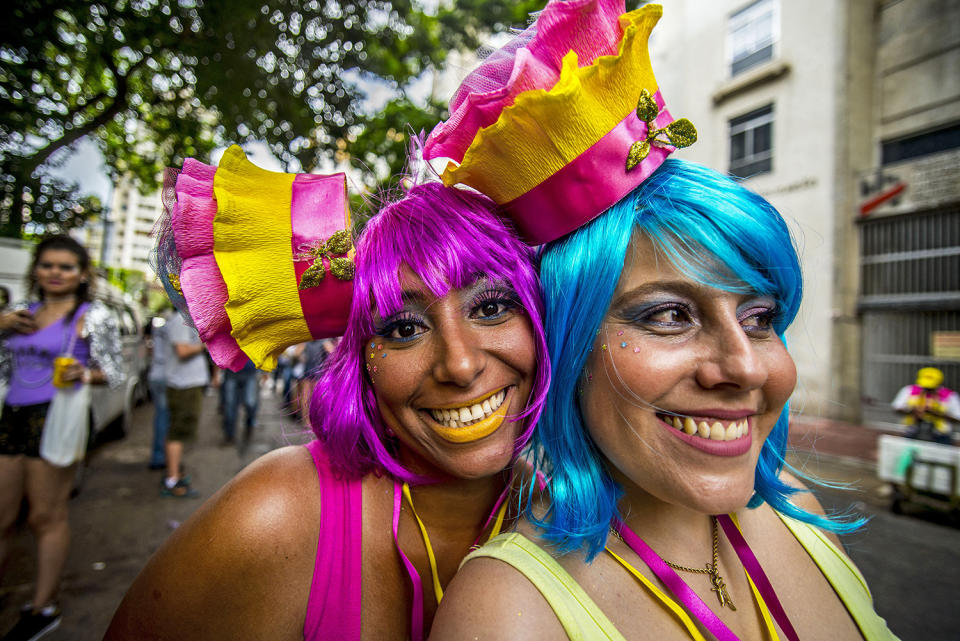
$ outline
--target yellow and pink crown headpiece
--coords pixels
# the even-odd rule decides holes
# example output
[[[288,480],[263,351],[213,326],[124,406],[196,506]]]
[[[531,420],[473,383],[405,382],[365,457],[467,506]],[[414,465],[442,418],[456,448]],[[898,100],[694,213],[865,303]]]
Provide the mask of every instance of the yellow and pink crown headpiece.
[[[676,148],[688,146],[696,141],[696,130],[687,119],[675,120],[665,108],[649,61],[648,38],[663,12],[659,5],[647,5],[628,13],[622,0],[551,0],[532,27],[487,60],[466,79],[451,103],[451,117],[432,131],[425,147],[426,158],[448,157],[453,159],[442,175],[446,185],[462,183],[480,191],[502,206],[526,241],[535,245],[559,238],[599,215],[643,182]]]
[[[216,168],[187,158],[166,199],[169,229],[161,232],[157,250],[157,272],[176,305],[188,313],[217,366],[237,370],[252,360],[258,368],[273,369],[277,354],[289,345],[342,334],[346,327],[353,290],[353,248],[345,175],[288,174],[264,170],[251,163],[239,146],[229,147]]]

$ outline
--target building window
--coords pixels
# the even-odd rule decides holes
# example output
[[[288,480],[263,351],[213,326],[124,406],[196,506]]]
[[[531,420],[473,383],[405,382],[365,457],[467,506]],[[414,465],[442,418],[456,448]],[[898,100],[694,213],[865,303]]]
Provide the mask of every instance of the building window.
[[[729,20],[728,41],[731,77],[773,58],[773,49],[778,36],[777,0],[757,0],[757,1],[731,15]]]
[[[772,140],[773,106],[772,104],[730,120],[730,160],[729,173],[745,178],[772,170]]]
[[[881,164],[885,165],[940,152],[960,147],[960,124],[955,124],[950,126],[921,134],[882,142],[881,148]]]

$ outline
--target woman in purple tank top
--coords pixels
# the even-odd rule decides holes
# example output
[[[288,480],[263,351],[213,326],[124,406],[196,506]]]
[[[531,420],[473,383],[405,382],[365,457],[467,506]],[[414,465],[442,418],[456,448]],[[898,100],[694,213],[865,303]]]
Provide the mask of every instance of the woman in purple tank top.
[[[74,359],[56,375],[64,384],[119,382],[120,347],[118,330],[102,306],[91,302],[91,275],[89,256],[81,245],[68,236],[52,236],[38,243],[28,277],[31,291],[39,301],[20,304],[0,316],[0,376],[9,382],[0,423],[0,569],[4,564],[22,499],[26,498],[29,506],[28,522],[37,540],[37,578],[31,602],[23,607],[19,621],[6,638],[38,638],[59,625],[60,616],[56,596],[69,545],[68,500],[76,465],[59,467],[40,458],[40,442],[47,410],[56,392],[54,384],[54,359],[68,354]]]
[[[434,182],[415,186],[369,219],[352,252],[329,237],[313,245],[316,264],[331,268],[318,279],[322,287],[339,287],[336,260],[353,264],[350,300],[336,323],[336,292],[324,294],[321,306],[311,304],[305,274],[299,284],[300,306],[313,339],[324,338],[318,318],[343,338],[328,359],[312,397],[310,418],[317,440],[304,447],[289,447],[271,452],[244,470],[176,531],[137,578],[115,616],[106,639],[139,639],[149,629],[151,639],[417,639],[425,639],[443,591],[467,551],[504,527],[515,515],[515,493],[526,476],[512,467],[535,425],[550,380],[533,252],[506,226],[487,197]],[[223,248],[220,232],[244,215],[258,216],[257,244],[266,245],[271,203],[287,202],[286,221],[297,234],[300,191],[322,177],[294,177],[292,200],[288,178],[282,190],[254,208],[252,190],[231,192],[231,175],[277,185],[282,179],[251,166],[242,155],[229,151],[216,169],[187,163],[178,180],[171,224],[181,261],[159,261],[175,302],[185,302],[214,359],[229,365],[232,352],[221,349],[229,337],[260,367],[269,367],[271,355],[257,360],[258,341],[270,341],[270,354],[280,353],[286,343],[279,323],[267,319],[268,299],[286,286],[272,279],[253,312],[242,298],[247,283],[235,281],[221,252],[214,257],[226,291],[219,311],[229,317],[229,335],[203,316],[213,288],[195,283],[203,259],[189,247],[190,238],[212,233],[211,247]],[[309,228],[323,227],[323,216],[343,216],[343,201],[334,201],[327,211],[313,207]],[[189,180],[204,171],[211,185],[216,171],[216,193]],[[200,221],[215,208],[215,224]],[[190,227],[183,220],[187,210],[195,213]],[[291,261],[290,240],[282,250]]]

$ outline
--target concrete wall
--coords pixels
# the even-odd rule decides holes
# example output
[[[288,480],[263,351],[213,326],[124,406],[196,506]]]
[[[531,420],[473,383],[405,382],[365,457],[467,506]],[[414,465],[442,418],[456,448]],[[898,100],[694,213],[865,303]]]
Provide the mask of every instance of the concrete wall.
[[[901,0],[884,2],[880,9],[877,39],[877,69],[876,100],[878,107],[876,131],[878,137],[884,140],[917,133],[960,120],[960,3],[956,0]]]

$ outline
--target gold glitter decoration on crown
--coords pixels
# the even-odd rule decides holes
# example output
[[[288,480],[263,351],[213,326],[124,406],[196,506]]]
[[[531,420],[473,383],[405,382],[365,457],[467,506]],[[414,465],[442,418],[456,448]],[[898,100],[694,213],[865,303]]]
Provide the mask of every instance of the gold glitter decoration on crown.
[[[302,290],[319,286],[324,279],[327,269],[336,279],[345,281],[353,279],[355,271],[353,260],[348,256],[336,256],[348,253],[353,246],[351,234],[346,230],[339,230],[327,239],[318,241],[315,246],[305,248],[305,251],[295,256],[295,260],[313,259],[313,263],[301,276],[298,289]],[[329,268],[325,267],[323,259],[329,259]]]
[[[656,102],[647,89],[643,89],[639,98],[636,110],[637,118],[647,123],[648,132],[645,139],[636,141],[631,145],[626,161],[626,171],[631,171],[645,159],[649,153],[652,146],[663,147],[671,145],[677,148],[683,148],[692,145],[697,139],[697,131],[694,125],[686,118],[679,119],[662,128],[658,128],[653,124],[661,111]],[[667,141],[658,137],[665,134]]]
[[[177,274],[173,273],[167,273],[167,279],[171,286],[178,294],[183,295],[181,287],[180,280]]]

